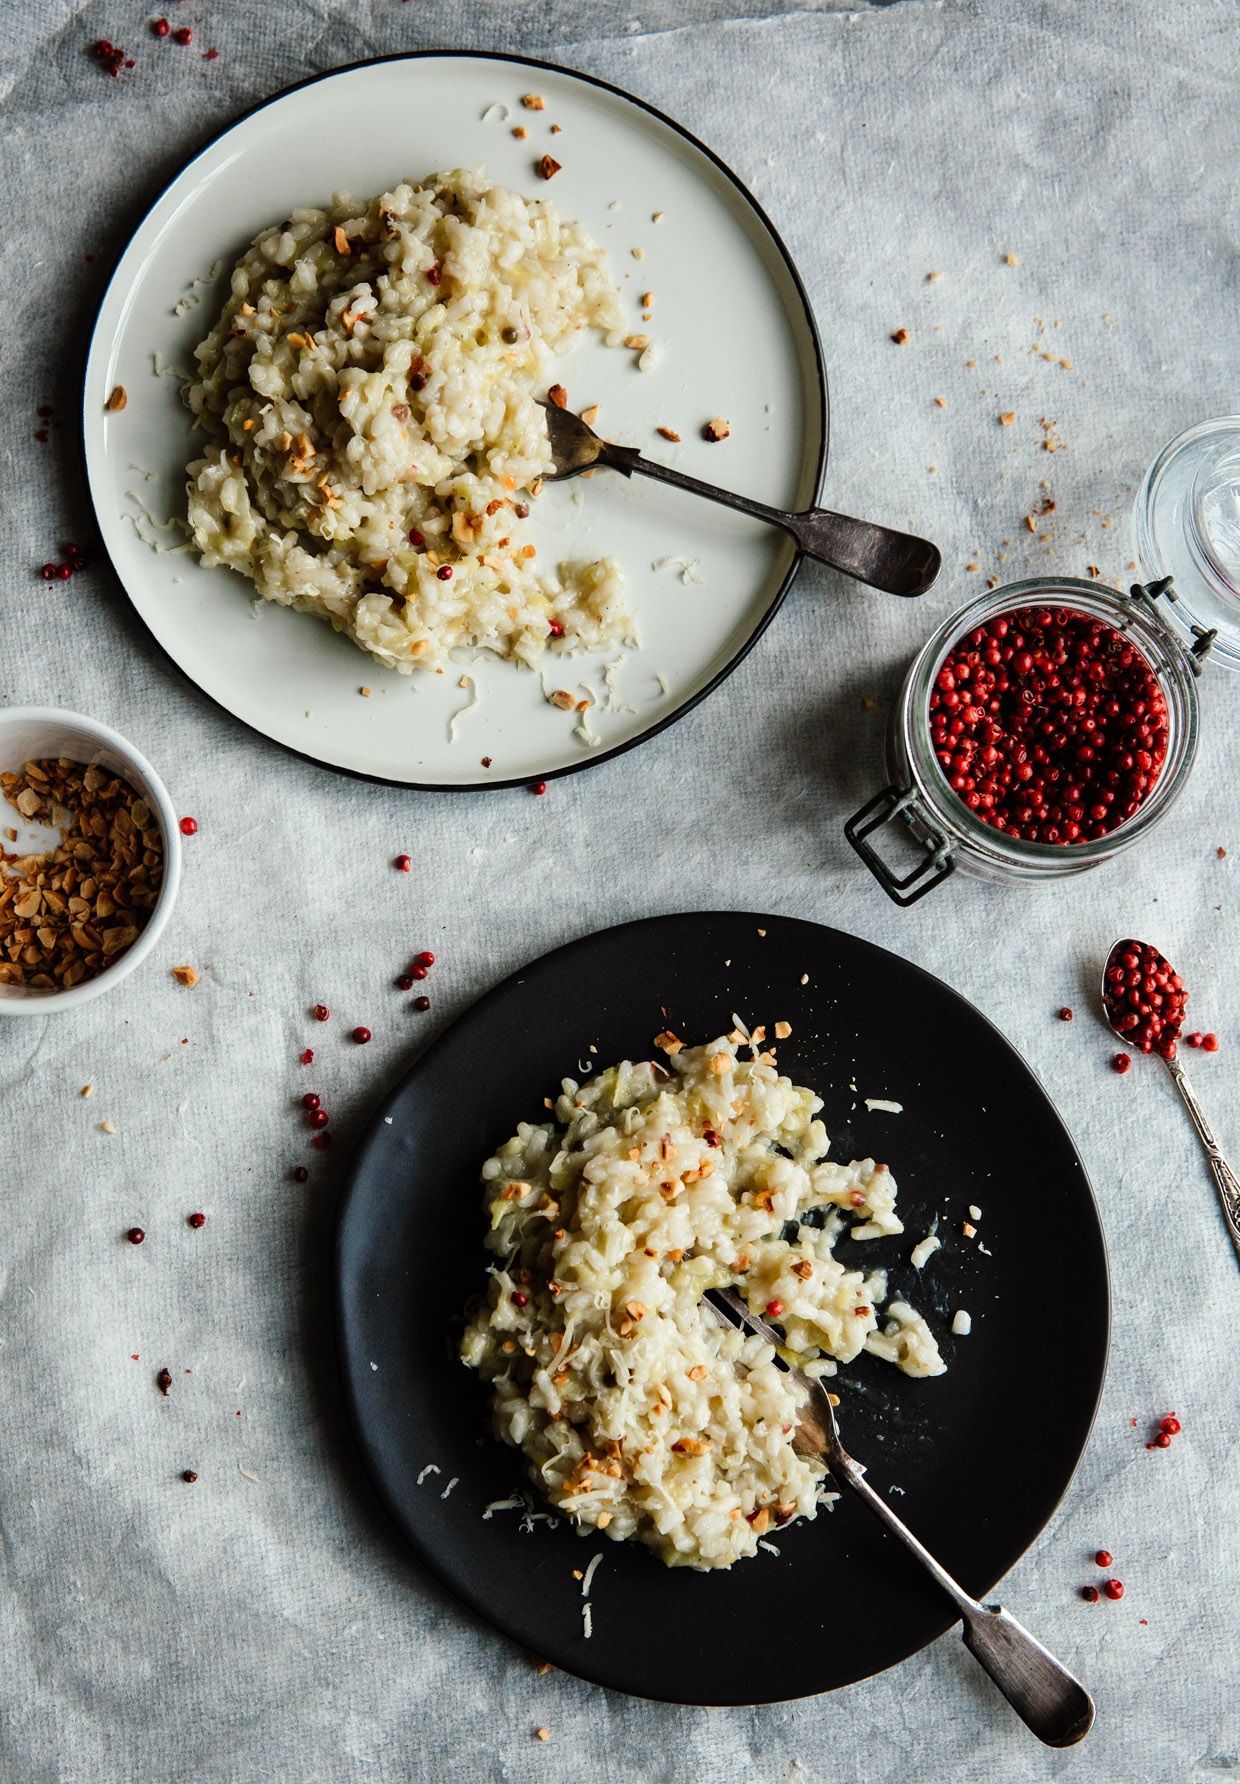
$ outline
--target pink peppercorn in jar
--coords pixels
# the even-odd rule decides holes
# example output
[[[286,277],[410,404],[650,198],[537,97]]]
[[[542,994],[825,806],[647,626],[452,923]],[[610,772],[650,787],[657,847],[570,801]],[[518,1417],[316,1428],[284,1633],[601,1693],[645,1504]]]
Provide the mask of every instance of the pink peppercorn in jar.
[[[1162,616],[1172,591],[1157,584],[1122,594],[1100,583],[1066,578],[1015,583],[991,592],[948,618],[914,659],[892,711],[886,743],[890,783],[844,825],[848,839],[894,902],[909,906],[958,868],[992,880],[1044,880],[1086,871],[1135,843],[1164,816],[1184,786],[1196,754],[1199,720],[1197,684],[1209,639],[1190,650]],[[898,818],[903,862],[889,861],[869,840],[874,833]]]

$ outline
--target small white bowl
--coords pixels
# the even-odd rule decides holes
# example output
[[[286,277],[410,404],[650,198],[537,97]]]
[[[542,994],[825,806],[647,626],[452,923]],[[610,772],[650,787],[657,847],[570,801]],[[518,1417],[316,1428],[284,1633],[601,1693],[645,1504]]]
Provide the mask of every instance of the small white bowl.
[[[90,717],[50,707],[0,708],[0,771],[15,772],[27,761],[64,756],[87,765],[95,764],[125,779],[152,810],[161,831],[164,849],[164,876],[157,901],[137,940],[110,966],[96,976],[65,990],[0,983],[0,1016],[45,1016],[80,1005],[114,987],[152,952],[171,914],[180,878],[181,856],[178,820],[166,790],[148,761],[118,733]],[[0,800],[0,827],[9,822],[7,802]]]

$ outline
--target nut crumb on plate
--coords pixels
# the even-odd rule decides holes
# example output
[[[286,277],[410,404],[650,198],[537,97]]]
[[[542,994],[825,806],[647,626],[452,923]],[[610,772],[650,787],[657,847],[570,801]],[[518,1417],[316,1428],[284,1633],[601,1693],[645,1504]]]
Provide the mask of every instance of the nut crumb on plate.
[[[729,437],[731,431],[729,422],[721,417],[717,417],[704,425],[702,432],[705,439],[711,442],[719,442]]]
[[[116,384],[106,402],[106,409],[111,412],[118,412],[125,409],[127,405],[127,394],[123,385]]]
[[[542,179],[549,180],[561,170],[562,164],[549,154],[545,154],[536,164],[535,170]]]
[[[177,983],[186,987],[192,987],[199,982],[199,976],[193,967],[189,965],[182,965],[172,969],[172,976]]]

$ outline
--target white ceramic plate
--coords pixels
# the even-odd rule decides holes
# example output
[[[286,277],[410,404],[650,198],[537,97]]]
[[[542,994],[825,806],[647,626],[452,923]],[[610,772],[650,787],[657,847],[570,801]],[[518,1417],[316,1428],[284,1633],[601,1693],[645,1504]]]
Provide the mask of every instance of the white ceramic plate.
[[[826,455],[827,403],[821,356],[806,295],[777,235],[735,176],[679,126],[623,92],[569,71],[511,57],[433,54],[375,61],[315,79],[265,103],[206,148],[167,189],[135,233],[110,282],[94,330],[84,387],[87,474],[103,540],[133,604],[160,644],[197,686],[243,722],[295,752],[345,772],[402,784],[447,789],[499,785],[567,772],[633,745],[690,708],[736,665],[773,615],[796,569],[795,547],[772,529],[641,479],[607,473],[546,491],[535,510],[540,556],[617,556],[627,571],[643,647],[555,661],[555,683],[595,694],[593,748],[573,736],[574,719],[546,701],[539,676],[483,654],[439,676],[390,672],[317,618],[253,600],[253,585],[224,568],[206,570],[189,551],[161,555],[140,534],[174,544],[184,535],[151,527],[184,512],[184,468],[195,450],[177,379],[155,368],[188,369],[226,294],[229,268],[262,226],[342,189],[365,198],[406,178],[479,162],[495,180],[530,197],[547,196],[607,247],[634,324],[660,346],[654,369],[639,372],[636,353],[591,343],[559,363],[573,408],[602,404],[601,431],[688,471],[789,509],[814,503]],[[700,436],[704,422],[721,413],[732,423],[728,441],[711,445]],[[551,150],[563,166],[549,187],[533,173],[535,160]],[[123,412],[104,411],[117,383],[128,392]],[[654,291],[653,321],[641,323],[640,295]],[[522,110],[521,94],[541,93],[545,110]],[[661,440],[657,426],[674,428],[683,444]]]

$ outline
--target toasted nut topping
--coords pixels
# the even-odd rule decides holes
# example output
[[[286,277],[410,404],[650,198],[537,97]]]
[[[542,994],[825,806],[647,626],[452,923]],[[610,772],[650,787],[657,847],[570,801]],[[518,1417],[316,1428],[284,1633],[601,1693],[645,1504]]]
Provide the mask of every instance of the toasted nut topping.
[[[706,1379],[708,1374],[707,1366],[703,1364],[699,1364],[688,1370],[688,1378],[695,1382],[700,1382]]]
[[[649,345],[649,335],[638,333],[625,338],[624,346],[635,351],[641,351]]]
[[[660,426],[656,431],[664,438],[673,442],[679,443],[682,437],[671,428]]]
[[[540,111],[546,108],[544,98],[536,94],[531,93],[522,96],[521,102],[524,108],[533,111]]]
[[[173,968],[172,973],[173,979],[182,986],[191,987],[199,983],[199,976],[192,966],[186,965]]]
[[[697,1438],[681,1438],[673,1443],[671,1447],[674,1453],[684,1454],[694,1456],[700,1456],[708,1454],[711,1446],[708,1440]]]
[[[909,336],[907,329],[901,327],[892,333],[890,338],[896,344],[903,344],[907,343]]]
[[[702,432],[705,439],[712,442],[718,442],[730,436],[730,424],[723,417],[717,417],[703,426]]]
[[[111,412],[118,412],[125,409],[127,402],[127,394],[123,385],[118,384],[113,389],[106,403],[106,409]]]
[[[774,1032],[777,1039],[785,1039],[789,1037],[792,1031],[791,1026],[787,1021],[776,1021],[774,1028]]]
[[[965,1237],[971,1238],[976,1235],[977,1229],[972,1223],[966,1221],[962,1223],[962,1232]]]
[[[645,1315],[648,1309],[639,1301],[631,1300],[626,1303],[626,1311],[634,1321],[640,1321]]]
[[[593,427],[599,418],[600,410],[600,405],[594,404],[581,411],[581,419],[589,426]]]
[[[545,154],[536,164],[535,170],[542,179],[549,180],[561,169],[562,165],[549,154]]]
[[[675,1036],[669,1029],[654,1037],[654,1045],[670,1055],[674,1055],[683,1049],[684,1043]]]
[[[350,243],[342,226],[336,225],[334,231],[334,245],[337,252],[341,255],[346,255],[351,252]]]
[[[550,702],[562,710],[572,710],[576,704],[572,694],[565,690],[558,690],[549,696]]]
[[[734,1062],[732,1056],[726,1053],[720,1053],[713,1056],[709,1062],[709,1069],[714,1075],[721,1076],[728,1074],[733,1070]]]
[[[1000,414],[998,418],[1001,426],[1012,426],[1016,418],[1014,412],[1009,411]]]
[[[566,408],[568,400],[566,388],[557,382],[548,389],[548,400],[555,406],[562,409]]]

